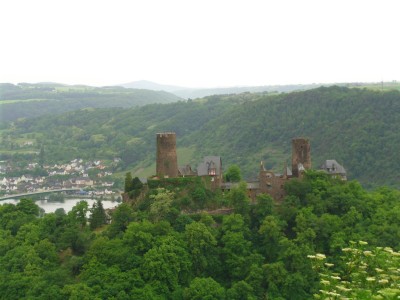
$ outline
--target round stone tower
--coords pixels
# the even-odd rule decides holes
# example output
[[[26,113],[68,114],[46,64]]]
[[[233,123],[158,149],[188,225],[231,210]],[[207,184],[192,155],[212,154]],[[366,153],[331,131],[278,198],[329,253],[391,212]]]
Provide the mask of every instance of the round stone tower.
[[[292,139],[292,176],[295,177],[299,177],[301,171],[311,169],[311,151],[310,142],[308,139],[304,138],[294,138],[296,139]]]
[[[157,133],[157,150],[156,171],[156,175],[160,178],[171,178],[178,177],[178,169],[176,147],[176,134],[171,132],[164,133]]]

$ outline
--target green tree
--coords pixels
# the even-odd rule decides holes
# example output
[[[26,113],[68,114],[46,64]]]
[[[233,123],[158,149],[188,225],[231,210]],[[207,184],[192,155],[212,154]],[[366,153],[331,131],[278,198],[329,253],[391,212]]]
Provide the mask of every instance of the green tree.
[[[135,190],[140,190],[143,186],[143,184],[138,177],[136,177],[132,179],[132,189]]]
[[[143,255],[154,246],[155,246],[157,241],[161,238],[168,235],[173,231],[169,223],[165,221],[161,221],[154,223],[152,223],[147,220],[143,220],[142,222],[131,222],[128,226],[124,234],[123,239],[124,244],[128,245],[133,253],[141,256]]]
[[[228,299],[237,300],[256,300],[257,298],[254,294],[253,287],[244,281],[240,281],[234,283],[231,288],[227,290],[227,297]]]
[[[126,203],[121,203],[121,204],[117,206],[112,215],[112,221],[107,230],[108,236],[111,237],[115,237],[119,235],[122,235],[124,231],[125,231],[129,224],[133,219],[133,211],[131,207]]]
[[[257,228],[260,226],[260,222],[268,215],[272,215],[274,208],[274,201],[272,197],[270,195],[266,194],[258,194],[256,198],[256,204],[252,206],[251,211],[251,218],[252,228]]]
[[[197,222],[189,223],[185,228],[185,238],[188,245],[188,249],[191,256],[192,265],[194,270],[194,274],[197,276],[205,275],[205,274],[209,267],[216,268],[217,262],[215,261],[217,241],[213,235],[209,230],[205,224]]]
[[[17,205],[16,204],[17,209],[25,214],[29,215],[38,216],[39,212],[39,207],[35,204],[33,200],[24,198],[22,199],[21,199]]]
[[[248,214],[250,210],[250,200],[248,196],[247,195],[247,183],[245,182],[240,182],[238,186],[233,188],[229,191],[228,198],[231,204],[235,210],[235,213],[238,213],[248,217]]]
[[[216,300],[221,299],[219,300],[225,299],[225,291],[223,287],[211,277],[206,278],[202,278],[196,277],[191,282],[188,288],[185,289],[184,294],[184,299],[197,300]]]
[[[76,223],[80,225],[82,227],[86,226],[87,222],[87,216],[86,216],[89,209],[88,207],[88,203],[85,201],[79,201],[71,210],[68,214],[68,218],[72,223]]]
[[[242,180],[241,170],[240,169],[238,165],[231,165],[226,172],[224,177],[226,182],[238,182]]]
[[[263,220],[258,232],[260,236],[261,252],[264,255],[268,262],[272,262],[276,261],[281,250],[280,247],[280,241],[284,236],[283,230],[284,228],[284,223],[275,216],[266,216]]]
[[[91,209],[90,210],[91,214],[89,218],[90,225],[90,229],[93,230],[107,223],[107,216],[102,204],[102,200],[97,200],[93,205]]]
[[[156,191],[156,194],[150,195],[150,199],[153,201],[150,206],[150,216],[153,221],[158,221],[166,217],[169,212],[171,211],[171,207],[174,197],[174,193],[166,189],[162,188],[158,188]]]
[[[167,236],[162,240],[161,244],[150,249],[143,257],[141,269],[144,279],[155,284],[160,294],[168,294],[179,288],[179,284],[184,284],[188,281],[188,277],[190,273],[191,263],[189,256],[182,242],[171,236]]]
[[[125,175],[125,179],[124,192],[126,193],[130,193],[128,192],[132,191],[132,176],[131,172],[127,172]]]

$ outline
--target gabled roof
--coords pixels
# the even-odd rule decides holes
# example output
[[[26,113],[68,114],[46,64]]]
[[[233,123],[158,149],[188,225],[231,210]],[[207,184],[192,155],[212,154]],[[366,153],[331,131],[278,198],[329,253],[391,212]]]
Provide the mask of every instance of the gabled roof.
[[[331,174],[346,174],[346,171],[343,166],[339,164],[336,160],[326,160],[319,168]]]
[[[199,164],[197,170],[198,176],[204,176],[209,175],[209,169],[211,168],[215,168],[215,175],[219,177],[222,173],[222,161],[220,156],[207,156],[203,158],[203,162]]]
[[[190,165],[184,165],[186,166],[182,166],[178,167],[178,171],[181,176],[193,176],[197,174],[192,170]]]

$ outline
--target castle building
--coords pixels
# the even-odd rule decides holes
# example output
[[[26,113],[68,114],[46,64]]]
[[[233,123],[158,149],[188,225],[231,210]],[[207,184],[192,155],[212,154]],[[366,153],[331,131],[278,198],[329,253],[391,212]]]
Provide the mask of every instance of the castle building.
[[[206,156],[198,166],[197,170],[193,170],[189,164],[178,168],[177,162],[176,141],[176,134],[171,132],[157,134],[157,152],[156,173],[158,178],[169,178],[193,176],[209,177],[211,183],[210,187],[214,190],[219,188],[224,191],[228,191],[237,185],[237,183],[223,182],[222,161],[221,156]],[[285,196],[284,184],[293,178],[302,178],[304,171],[311,169],[311,148],[309,139],[303,137],[292,139],[292,146],[291,169],[286,164],[282,174],[276,173],[274,171],[265,169],[263,162],[261,162],[257,181],[247,182],[247,188],[249,197],[254,201],[257,195],[262,193],[269,194],[275,201],[279,202],[283,200]],[[335,177],[346,180],[346,170],[335,160],[326,160],[320,169]]]
[[[292,167],[291,169],[285,165],[283,174],[274,173],[272,170],[266,170],[264,167],[263,162],[261,162],[258,180],[258,189],[255,194],[265,193],[268,194],[277,201],[282,201],[285,195],[284,186],[285,183],[292,178],[300,178],[305,170],[311,169],[311,152],[310,141],[305,138],[294,138],[292,141]]]
[[[197,170],[197,176],[209,176],[211,179],[211,186],[213,189],[221,187],[223,180],[222,164],[222,160],[220,156],[207,156],[203,158],[203,162],[198,165]]]
[[[347,180],[347,176],[345,168],[341,165],[335,160],[327,160],[320,166],[320,170],[321,170],[327,173],[333,177],[334,178],[342,179],[343,180]]]
[[[274,199],[279,200],[283,199],[285,195],[284,190],[284,184],[289,178],[287,169],[283,174],[276,174],[271,170],[266,170],[264,167],[263,162],[261,162],[260,167],[259,176],[258,181],[259,179],[258,189],[256,194],[265,193],[270,195]]]

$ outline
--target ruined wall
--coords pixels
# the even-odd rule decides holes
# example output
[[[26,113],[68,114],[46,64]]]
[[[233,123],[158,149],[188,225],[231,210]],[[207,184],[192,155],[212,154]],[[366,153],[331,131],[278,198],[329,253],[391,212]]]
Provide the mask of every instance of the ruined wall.
[[[157,133],[157,150],[156,171],[156,175],[160,178],[168,177],[169,178],[173,178],[178,177],[178,169],[176,147],[176,134],[171,132],[166,133]]]
[[[299,168],[299,164],[302,164],[305,170],[311,169],[311,151],[310,142],[308,139],[304,138],[294,138],[296,139],[292,139],[292,176],[295,177],[299,177],[300,175]]]
[[[283,187],[285,183],[288,179],[284,176],[276,176],[272,171],[260,170],[259,177],[259,189],[258,193],[265,193],[270,195],[274,200],[279,201],[277,202],[282,201],[285,195],[285,192]]]

